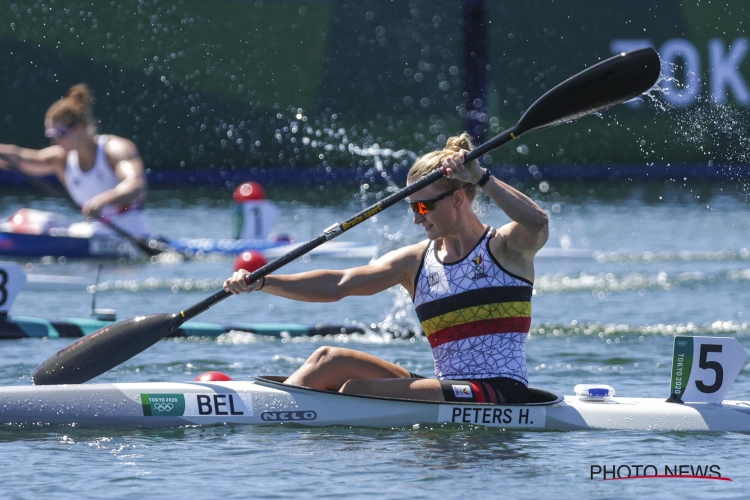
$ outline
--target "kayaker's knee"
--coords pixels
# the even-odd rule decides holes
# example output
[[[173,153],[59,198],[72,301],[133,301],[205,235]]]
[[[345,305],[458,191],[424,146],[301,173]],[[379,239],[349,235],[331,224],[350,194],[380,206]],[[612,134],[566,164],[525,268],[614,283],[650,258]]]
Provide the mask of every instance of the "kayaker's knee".
[[[316,349],[311,356],[307,359],[306,363],[319,367],[335,361],[341,355],[341,349],[335,347],[323,346]]]

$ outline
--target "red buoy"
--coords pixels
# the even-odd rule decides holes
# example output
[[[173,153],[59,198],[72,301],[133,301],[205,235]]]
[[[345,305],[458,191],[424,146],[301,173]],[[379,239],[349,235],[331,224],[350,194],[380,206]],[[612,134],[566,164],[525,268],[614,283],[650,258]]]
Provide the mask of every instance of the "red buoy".
[[[233,200],[237,203],[241,203],[249,201],[257,201],[266,199],[264,190],[262,186],[255,182],[246,182],[236,188],[233,194]]]
[[[197,376],[194,381],[204,382],[217,381],[230,381],[233,379],[226,374],[222,372],[214,371],[208,371],[210,372],[205,372]]]
[[[243,252],[235,258],[234,269],[236,271],[243,269],[249,272],[252,272],[262,267],[268,263],[262,253],[253,250],[249,250]]]

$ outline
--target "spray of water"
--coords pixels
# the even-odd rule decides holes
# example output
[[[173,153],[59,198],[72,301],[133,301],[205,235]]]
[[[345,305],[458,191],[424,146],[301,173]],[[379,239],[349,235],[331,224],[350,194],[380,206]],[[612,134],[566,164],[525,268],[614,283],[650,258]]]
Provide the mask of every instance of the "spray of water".
[[[676,64],[664,64],[662,75],[654,88],[644,96],[658,116],[669,118],[672,135],[661,140],[670,141],[672,151],[679,147],[684,148],[691,153],[692,162],[711,168],[717,167],[728,179],[739,181],[747,192],[750,185],[750,179],[744,167],[749,159],[748,154],[750,143],[747,133],[750,128],[750,119],[745,110],[735,103],[729,102],[719,102],[707,93],[697,94],[690,108],[684,107],[682,97],[698,92],[691,85],[680,81],[674,75],[680,71]],[[652,145],[644,138],[639,141],[644,157],[670,165],[666,158],[658,157]],[[686,80],[698,81],[698,77],[691,72],[686,75]]]

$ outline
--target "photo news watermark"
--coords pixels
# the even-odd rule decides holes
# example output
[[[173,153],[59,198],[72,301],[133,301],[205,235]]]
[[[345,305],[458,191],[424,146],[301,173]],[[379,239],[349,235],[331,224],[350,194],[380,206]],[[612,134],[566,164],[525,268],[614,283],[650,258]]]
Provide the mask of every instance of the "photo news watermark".
[[[726,481],[731,482],[732,478],[722,475],[720,466],[716,464],[706,465],[682,464],[657,466],[652,464],[634,464],[626,465],[590,465],[590,479],[602,481],[634,479],[694,479]]]

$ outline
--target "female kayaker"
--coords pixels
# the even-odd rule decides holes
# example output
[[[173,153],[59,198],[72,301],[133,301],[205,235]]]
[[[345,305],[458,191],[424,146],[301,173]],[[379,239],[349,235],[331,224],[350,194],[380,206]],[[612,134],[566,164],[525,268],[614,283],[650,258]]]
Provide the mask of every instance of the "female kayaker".
[[[86,84],[78,84],[69,89],[66,96],[54,103],[48,110],[45,117],[45,134],[53,144],[41,150],[26,149],[13,145],[0,144],[0,168],[19,168],[23,173],[33,176],[55,175],[65,187],[73,200],[80,206],[84,217],[98,218],[103,217],[128,233],[146,235],[151,231],[143,210],[147,186],[143,163],[133,142],[127,139],[113,135],[97,135],[92,109],[92,96]]]
[[[322,347],[316,350],[298,370],[287,379],[288,384],[357,394],[439,401],[479,401],[505,403],[522,403],[528,400],[525,347],[530,325],[534,256],[548,239],[548,218],[544,211],[524,194],[493,177],[475,161],[463,164],[465,153],[473,148],[468,133],[449,139],[445,148],[420,157],[409,171],[407,183],[411,184],[440,167],[446,176],[409,196],[415,223],[424,228],[427,240],[388,253],[368,265],[342,270],[319,270],[290,275],[270,275],[248,286],[244,280],[247,271],[237,271],[223,286],[231,293],[257,290],[300,301],[330,302],[354,295],[371,295],[396,285],[405,286],[414,301],[416,312],[433,351],[437,379],[419,377],[398,365],[363,352],[335,347]],[[479,221],[472,208],[478,189],[482,189],[512,221],[497,230]]]

